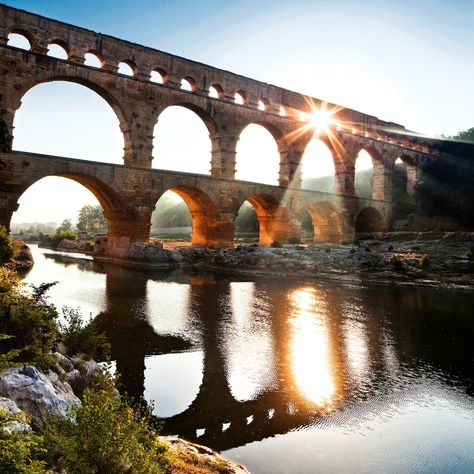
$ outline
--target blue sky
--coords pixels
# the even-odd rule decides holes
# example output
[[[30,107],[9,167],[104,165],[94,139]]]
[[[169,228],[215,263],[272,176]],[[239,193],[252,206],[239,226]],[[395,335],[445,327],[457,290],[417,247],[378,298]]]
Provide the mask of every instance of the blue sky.
[[[137,0],[131,3],[119,0],[45,1],[3,1],[9,5],[159,49],[346,106],[404,125],[408,128],[432,136],[455,133],[474,126],[474,0],[460,1],[321,1],[244,0],[231,2]],[[101,99],[76,85],[51,83],[32,89],[25,97],[15,120],[14,147],[18,149],[120,163],[123,143],[115,117]],[[154,166],[166,168],[166,162],[185,161],[191,150],[194,156],[186,170],[206,173],[209,167],[207,131],[189,121],[189,149],[178,150],[180,131],[175,124],[186,123],[187,118],[171,117],[169,123],[160,120],[161,134],[155,134]],[[250,166],[254,167],[251,150],[264,145],[265,137],[250,133],[246,139],[241,138],[240,146],[247,151]],[[75,135],[91,138],[73,145],[71,131],[87,125],[91,128]],[[30,220],[32,215],[22,217],[22,209],[35,210],[33,204],[21,205],[15,220]],[[97,125],[90,123],[91,109],[97,110]],[[38,194],[31,193],[30,203],[38,202]],[[237,161],[237,170],[244,170],[243,161]],[[268,169],[268,164],[262,162],[262,169]],[[204,156],[198,166],[198,155]]]
[[[474,0],[458,1],[299,1],[262,0],[227,2],[193,1],[153,1],[139,0],[132,2],[104,0],[100,2],[85,0],[78,2],[52,0],[46,1],[5,1],[10,5],[167,51],[322,98],[334,101],[429,134],[452,133],[473,126],[474,89],[472,83],[474,74]]]

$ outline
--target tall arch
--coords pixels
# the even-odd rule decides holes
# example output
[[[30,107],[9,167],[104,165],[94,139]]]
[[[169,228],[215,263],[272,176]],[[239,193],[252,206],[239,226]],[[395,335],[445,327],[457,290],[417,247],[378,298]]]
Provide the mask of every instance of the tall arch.
[[[287,209],[281,206],[277,199],[272,196],[264,194],[256,194],[247,197],[246,201],[250,203],[255,210],[258,219],[259,235],[259,245],[270,245],[275,242],[286,243],[288,239],[289,229],[289,217]]]
[[[329,202],[324,201],[311,204],[308,208],[308,212],[311,218],[314,235],[314,242],[321,243],[334,243],[343,241],[346,235],[342,218],[340,212]]]
[[[335,179],[336,167],[335,158],[331,149],[323,140],[317,138],[313,138],[306,147],[301,160],[302,189],[316,190],[326,192],[334,192],[336,183]]]
[[[217,209],[212,199],[203,191],[197,188],[186,186],[174,186],[165,191],[171,191],[179,196],[187,205],[191,215],[192,225],[192,245],[197,246],[213,246],[217,240],[216,231],[216,223],[218,219]]]
[[[372,150],[367,151],[365,148],[361,148],[356,157],[354,165],[354,188],[356,196],[367,198],[372,198],[373,192],[373,179],[375,166],[374,157],[377,154]]]
[[[253,123],[247,125],[242,131],[236,149],[236,179],[262,183],[274,185],[278,185],[279,179],[279,175],[280,155],[275,135],[271,133],[267,127],[262,124]]]
[[[108,92],[93,82],[75,77],[52,76],[36,82],[29,83],[22,91],[27,91],[17,98],[17,108],[12,123],[15,128],[12,148],[39,153],[67,156],[74,150],[75,157],[89,160],[122,163],[123,149],[129,139],[125,132],[128,128],[126,115],[116,99]],[[48,110],[49,118],[53,104],[57,104],[56,112],[60,115],[56,121],[69,124],[69,136],[56,134],[54,121],[43,119],[44,110]]]
[[[165,108],[160,114],[154,129],[154,154],[153,167],[162,169],[203,174],[209,174],[211,163],[212,144],[209,137],[217,132],[217,127],[214,121],[205,111],[191,103],[175,103]]]
[[[384,224],[383,219],[380,213],[375,208],[371,207],[366,207],[357,214],[355,224],[355,233],[366,233],[382,231],[384,230]]]

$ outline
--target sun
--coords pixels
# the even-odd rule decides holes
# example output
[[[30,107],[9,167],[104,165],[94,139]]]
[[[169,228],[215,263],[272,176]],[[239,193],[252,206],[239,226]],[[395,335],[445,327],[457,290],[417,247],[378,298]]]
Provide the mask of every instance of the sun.
[[[316,108],[310,112],[309,120],[316,132],[318,134],[328,129],[328,128],[332,122],[332,114],[327,110],[323,108],[318,109]]]

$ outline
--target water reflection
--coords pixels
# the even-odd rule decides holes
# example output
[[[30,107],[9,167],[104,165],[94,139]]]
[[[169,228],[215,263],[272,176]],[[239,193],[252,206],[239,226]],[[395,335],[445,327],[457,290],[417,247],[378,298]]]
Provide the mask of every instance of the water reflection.
[[[386,432],[391,444],[405,438],[404,430],[411,426],[410,442],[420,444],[432,442],[417,425],[421,419],[436,433],[436,444],[449,443],[435,415],[442,409],[443,423],[465,421],[463,443],[474,440],[472,354],[471,345],[473,331],[471,314],[474,301],[473,294],[406,288],[364,288],[291,282],[279,280],[231,281],[223,277],[195,274],[137,271],[111,265],[65,266],[35,254],[37,262],[27,279],[34,282],[62,280],[52,295],[53,303],[68,295],[72,307],[88,300],[93,305],[98,325],[109,337],[124,391],[156,401],[155,413],[164,419],[164,433],[174,433],[221,450],[239,448],[230,452],[241,462],[238,453],[249,452],[242,446],[280,434],[288,441],[295,430],[321,434],[316,443],[346,443],[358,436],[370,437],[374,452]],[[315,471],[317,464],[309,464],[306,472]],[[436,409],[429,420],[427,407]],[[271,463],[267,472],[275,472],[275,464]],[[265,471],[259,463],[257,471]]]
[[[306,287],[294,291],[289,295],[292,306],[291,317],[291,363],[297,388],[302,395],[320,407],[330,408],[336,392],[336,389],[331,358],[331,343],[324,303],[319,292],[316,288]]]

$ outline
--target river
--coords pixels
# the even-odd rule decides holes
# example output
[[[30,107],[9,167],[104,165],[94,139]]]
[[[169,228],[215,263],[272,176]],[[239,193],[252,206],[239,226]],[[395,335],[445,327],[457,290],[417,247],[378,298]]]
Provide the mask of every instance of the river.
[[[245,465],[255,474],[338,472],[474,472],[474,293],[430,289],[351,285],[328,282],[277,279],[242,279],[183,271],[147,271],[94,262],[88,257],[32,247],[36,264],[24,280],[28,283],[59,281],[49,292],[51,303],[80,309],[85,318],[94,318],[111,341],[113,367],[120,375],[122,390],[154,402],[154,413],[163,419],[163,433],[177,434],[220,451],[225,456]]]

